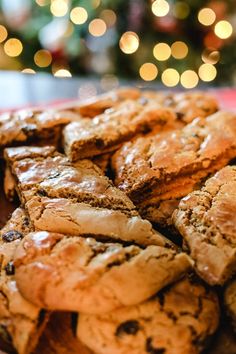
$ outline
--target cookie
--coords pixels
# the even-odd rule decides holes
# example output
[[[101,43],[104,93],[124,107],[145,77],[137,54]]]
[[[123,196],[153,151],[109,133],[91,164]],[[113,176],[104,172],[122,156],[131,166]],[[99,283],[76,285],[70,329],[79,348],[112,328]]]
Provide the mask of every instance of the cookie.
[[[179,200],[198,187],[201,182],[209,175],[215,172],[226,165],[230,160],[236,157],[236,115],[228,112],[219,112],[206,118],[198,118],[183,128],[178,130],[154,135],[146,137],[141,137],[132,142],[128,142],[118,151],[112,156],[112,166],[115,176],[115,184],[130,197],[142,215],[151,221],[164,227],[171,224],[171,214],[178,204]]]
[[[233,324],[236,331],[236,280],[234,279],[227,287],[224,294],[224,301],[226,309],[229,315],[232,319]]]
[[[67,125],[63,131],[65,152],[71,161],[75,161],[79,159],[91,157],[116,150],[121,144],[129,140],[139,134],[145,134],[153,130],[162,130],[167,127],[177,124],[174,112],[167,108],[162,108],[159,104],[154,101],[148,100],[143,104],[138,101],[127,100],[118,105],[113,109],[107,110],[101,115],[97,116],[93,119],[82,119]]]
[[[70,237],[60,234],[44,232],[29,233],[19,245],[15,253],[14,261],[17,284],[24,297],[39,307],[52,310],[61,310],[90,313],[103,313],[122,306],[136,304],[148,298],[167,285],[178,279],[192,267],[187,255],[164,247],[150,246],[144,249],[133,245],[127,247],[117,243],[102,243],[90,238],[75,236]]]
[[[201,190],[192,193],[183,198],[173,216],[174,224],[184,239],[186,245],[189,249],[191,257],[195,262],[195,268],[198,274],[207,282],[212,285],[218,284],[222,286],[236,271],[236,175],[236,166],[228,166],[222,169],[211,178],[207,180]]]
[[[135,306],[124,307],[105,314],[97,315],[80,314],[78,320],[77,335],[79,339],[95,352],[99,354],[155,354],[197,354],[203,349],[207,340],[213,335],[217,328],[219,321],[219,308],[217,296],[213,291],[207,290],[204,286],[197,283],[192,283],[188,278],[180,281],[153,298]]]
[[[48,314],[25,299],[22,296],[18,289],[15,279],[15,269],[13,261],[13,256],[16,248],[23,236],[29,232],[30,228],[29,220],[22,208],[18,208],[13,213],[11,218],[6,225],[0,232],[0,268],[1,272],[0,283],[0,336],[15,348],[19,354],[24,354],[31,353],[35,346],[45,326],[48,319]]]
[[[73,164],[63,155],[58,153],[50,147],[38,148],[21,147],[19,148],[9,148],[5,150],[5,157],[16,181],[18,194],[29,215],[31,221],[35,229],[77,235],[89,235],[93,237],[102,239],[107,238],[129,242],[133,242],[143,245],[152,244],[165,245],[167,241],[160,235],[152,229],[152,225],[146,220],[141,218],[132,202],[125,194],[115,187],[112,183],[95,164],[88,160],[81,160]]]

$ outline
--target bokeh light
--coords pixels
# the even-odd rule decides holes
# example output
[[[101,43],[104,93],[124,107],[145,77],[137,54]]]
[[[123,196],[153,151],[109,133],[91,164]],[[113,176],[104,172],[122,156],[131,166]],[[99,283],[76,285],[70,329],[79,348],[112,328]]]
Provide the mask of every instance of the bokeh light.
[[[153,54],[156,59],[160,61],[164,61],[168,59],[171,55],[171,49],[168,44],[164,43],[160,43],[156,44],[153,50]]]
[[[7,40],[4,45],[4,50],[7,55],[11,57],[16,57],[20,55],[23,49],[23,46],[20,40],[15,38],[11,38]]]
[[[181,1],[177,1],[175,5],[174,4],[173,12],[174,16],[179,19],[182,20],[188,17],[189,13],[190,13],[190,9],[189,5],[185,2]]]
[[[34,70],[30,68],[26,68],[21,71],[22,73],[31,74],[35,74],[36,73],[35,70]]]
[[[107,27],[105,22],[101,19],[95,19],[91,21],[89,25],[89,30],[90,34],[96,37],[99,37],[105,34]]]
[[[213,81],[216,78],[217,72],[216,68],[211,64],[205,63],[200,66],[198,73],[201,80],[207,82]]]
[[[66,1],[64,0],[53,0],[51,4],[50,9],[52,14],[57,17],[61,17],[66,15],[68,11],[68,5]]]
[[[153,12],[155,16],[160,17],[166,16],[168,13],[170,9],[170,7],[167,1],[165,0],[155,0],[152,4],[152,12]]]
[[[95,86],[91,83],[87,83],[82,85],[81,86],[78,91],[78,95],[81,100],[86,99],[87,99],[96,95],[97,94],[97,90]]]
[[[156,78],[158,74],[158,70],[156,66],[152,63],[145,63],[140,67],[139,71],[140,77],[145,81],[152,81]]]
[[[101,12],[100,17],[102,19],[103,19],[108,27],[111,27],[115,25],[117,18],[117,17],[114,11],[109,9],[105,9]]]
[[[119,43],[120,49],[126,54],[131,54],[137,51],[137,50],[139,46],[139,39],[138,35],[134,32],[128,31],[129,32],[125,32],[121,37]]]
[[[36,3],[40,6],[45,6],[49,4],[49,0],[36,0]]]
[[[179,78],[180,78],[178,71],[172,68],[167,68],[169,69],[164,70],[161,77],[162,81],[165,86],[172,87],[176,86],[179,82]]]
[[[198,76],[195,71],[191,70],[185,70],[181,75],[180,79],[181,85],[185,88],[190,89],[196,87],[198,84],[199,80]]]
[[[50,52],[42,49],[42,50],[37,51],[34,56],[34,61],[37,66],[42,67],[47,67],[51,64],[52,60],[52,56]]]
[[[8,34],[7,29],[2,25],[0,25],[0,43],[2,43],[7,38]]]
[[[227,21],[225,20],[221,20],[223,21],[219,21],[215,26],[215,27],[214,31],[217,36],[222,39],[226,39],[230,37],[231,36],[233,32],[233,28],[231,24]]]
[[[207,63],[212,64],[216,64],[220,59],[220,52],[216,50],[213,49],[215,48],[205,48],[203,52],[201,57],[204,62]]]
[[[110,74],[105,74],[101,79],[101,88],[105,91],[111,90],[117,88],[119,86],[119,82],[118,78],[114,75]]]
[[[200,10],[198,14],[198,21],[202,24],[206,26],[210,26],[211,25],[215,22],[216,18],[216,15],[214,11],[210,8],[204,8]]]
[[[81,7],[76,7],[72,9],[70,13],[70,18],[72,22],[79,25],[84,23],[86,22],[88,18],[88,14],[85,8]]]
[[[171,52],[172,56],[176,59],[181,59],[185,58],[188,54],[188,47],[184,42],[180,41],[175,41],[171,46]]]
[[[69,70],[65,69],[61,69],[57,70],[54,74],[55,77],[72,77],[72,76]]]
[[[95,9],[99,7],[101,3],[101,0],[92,0],[92,7]]]

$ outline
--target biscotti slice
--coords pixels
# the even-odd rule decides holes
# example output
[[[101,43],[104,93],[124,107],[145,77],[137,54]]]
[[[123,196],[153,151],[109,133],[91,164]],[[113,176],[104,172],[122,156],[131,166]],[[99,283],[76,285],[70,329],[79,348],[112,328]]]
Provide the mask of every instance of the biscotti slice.
[[[17,285],[24,297],[36,305],[45,309],[56,310],[63,310],[96,314],[107,312],[119,307],[133,305],[143,301],[153,295],[167,285],[177,280],[191,268],[191,263],[188,256],[184,253],[179,253],[175,250],[157,246],[149,246],[144,249],[133,245],[127,246],[116,243],[101,243],[92,238],[86,238],[78,236],[72,237],[43,231],[28,234],[19,245],[14,255],[15,274]]]
[[[193,192],[182,199],[177,210],[173,213],[173,220],[176,227],[184,239],[186,245],[189,249],[191,257],[195,262],[195,268],[198,274],[207,282],[212,285],[218,284],[222,286],[236,271],[236,166],[228,166],[222,169],[211,178],[207,180],[201,190]]]
[[[176,283],[153,298],[135,306],[124,307],[105,314],[98,315],[80,314],[78,321],[77,335],[79,339],[95,352],[99,354],[148,354],[152,353],[165,354],[197,354],[201,352],[208,340],[214,333],[218,327],[219,319],[219,308],[217,296],[214,292],[197,283],[194,283],[185,278]]]
[[[13,256],[16,248],[21,240],[31,229],[29,220],[25,212],[22,208],[18,208],[13,213],[11,218],[6,225],[0,232],[0,268],[1,272],[0,283],[0,320],[1,336],[3,336],[5,340],[8,339],[9,343],[7,344],[12,344],[19,354],[28,354],[32,352],[46,324],[48,318],[48,314],[25,299],[22,296],[18,289],[15,279],[15,268],[13,262]]]
[[[96,238],[117,240],[136,243],[141,245],[154,244],[164,246],[168,243],[163,236],[154,231],[150,222],[141,218],[131,200],[121,191],[115,187],[112,183],[95,164],[88,160],[81,160],[73,164],[63,155],[58,153],[52,148],[48,147],[40,148],[22,147],[18,148],[9,148],[5,150],[5,157],[16,181],[17,192],[30,217],[31,222],[36,230],[43,230],[76,235],[89,235]]]
[[[152,221],[163,226],[166,216],[167,224],[171,217],[171,213],[178,203],[178,200],[197,188],[200,183],[209,175],[215,172],[226,165],[230,160],[236,157],[236,114],[228,112],[219,112],[206,118],[196,119],[190,124],[179,130],[158,134],[146,137],[141,137],[132,142],[128,142],[118,151],[113,156],[112,161],[112,165],[115,175],[115,184],[131,198],[143,216],[148,218]],[[168,204],[163,205],[164,201]]]
[[[127,100],[118,105],[113,109],[107,110],[101,115],[97,116],[93,119],[82,119],[67,125],[64,130],[64,149],[70,160],[75,161],[79,159],[90,157],[103,154],[107,152],[116,150],[121,144],[139,134],[145,134],[153,130],[161,130],[168,126],[178,125],[179,123],[174,112],[167,108],[162,108],[159,104],[152,100],[148,100],[143,104],[139,101],[135,101]]]
[[[19,145],[23,143],[28,144],[34,143],[35,144],[42,142],[46,145],[53,141],[56,143],[60,139],[62,127],[72,121],[79,119],[79,115],[70,111],[44,110],[22,110],[11,113],[5,113],[0,115],[0,149],[9,146]]]
[[[224,301],[227,312],[232,319],[233,324],[236,331],[236,279],[234,279],[227,287],[224,294]]]

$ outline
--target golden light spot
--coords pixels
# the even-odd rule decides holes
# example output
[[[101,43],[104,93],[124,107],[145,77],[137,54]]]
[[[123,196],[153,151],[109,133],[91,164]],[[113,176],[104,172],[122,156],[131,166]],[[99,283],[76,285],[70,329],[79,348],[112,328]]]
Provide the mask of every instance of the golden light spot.
[[[61,69],[57,70],[54,74],[55,77],[72,77],[72,76],[69,70],[64,69]]]
[[[47,67],[51,64],[52,60],[52,56],[50,52],[46,50],[40,50],[36,52],[34,56],[34,61],[37,66],[42,67]]]
[[[36,3],[40,6],[44,6],[48,4],[49,2],[49,0],[36,0]]]
[[[66,1],[64,0],[56,0],[52,1],[50,8],[51,13],[55,16],[57,17],[61,17],[66,15],[68,11],[68,5]]]
[[[2,25],[0,25],[0,43],[2,42],[7,38],[8,34],[7,29]]]
[[[233,32],[233,28],[231,24],[227,21],[225,20],[221,20],[223,21],[219,21],[215,26],[215,27],[214,31],[217,36],[222,39],[226,39],[230,37],[231,36]]]
[[[70,18],[73,23],[78,24],[82,24],[86,22],[88,18],[88,14],[85,8],[81,7],[76,7],[72,9],[70,13]]]
[[[199,81],[198,75],[197,75],[195,71],[191,70],[185,70],[181,75],[180,79],[181,85],[185,88],[190,89],[196,87]]]
[[[212,81],[216,78],[217,72],[216,68],[211,64],[207,64],[202,64],[199,69],[198,74],[202,81],[208,82]]]
[[[4,50],[7,55],[11,57],[16,57],[20,55],[23,49],[23,45],[22,45],[21,41],[15,38],[11,38],[6,41],[4,45]]]
[[[190,8],[188,4],[182,1],[178,1],[174,6],[173,11],[174,16],[179,19],[184,19],[188,16],[190,12]]]
[[[106,9],[101,12],[100,17],[104,20],[108,27],[111,27],[115,25],[117,18],[117,17],[114,11],[113,11],[109,9]]]
[[[164,43],[160,43],[156,44],[153,50],[153,54],[156,59],[160,61],[164,61],[168,59],[171,55],[171,50],[168,44]]]
[[[210,48],[206,48],[203,52],[201,58],[202,56],[202,60],[206,63],[212,64],[216,64],[219,61],[220,57],[220,52],[216,50]]]
[[[157,76],[158,74],[158,70],[156,66],[152,63],[145,63],[140,67],[139,72],[141,78],[146,81],[150,81],[154,80]]]
[[[186,57],[188,53],[188,47],[184,42],[180,41],[175,41],[171,46],[171,53],[174,58],[178,59],[182,59]]]
[[[139,45],[139,39],[138,35],[134,32],[133,32],[127,31],[129,32],[125,32],[121,37],[119,43],[120,49],[126,54],[131,54],[135,52],[138,49]]]
[[[168,68],[162,73],[162,77],[161,77],[163,84],[169,87],[173,87],[177,85],[179,82],[179,78],[180,78],[179,74],[176,70],[172,68]]]
[[[153,12],[155,16],[160,17],[166,16],[168,13],[170,9],[170,7],[167,1],[165,0],[155,0],[152,4],[152,12]]]
[[[119,86],[119,82],[118,78],[114,75],[110,74],[107,74],[103,76],[101,80],[101,88],[105,91],[111,90],[118,87]]]
[[[31,74],[35,74],[36,73],[35,70],[34,70],[30,68],[26,68],[21,71],[22,73]]]
[[[211,25],[215,22],[216,18],[216,15],[214,11],[210,8],[204,8],[200,10],[198,14],[198,21],[202,24],[206,26],[210,26]]]
[[[91,21],[89,25],[89,30],[90,34],[96,37],[103,36],[106,31],[107,27],[105,22],[101,19],[95,19]]]
[[[101,2],[101,0],[92,0],[92,6],[94,9],[100,6]]]

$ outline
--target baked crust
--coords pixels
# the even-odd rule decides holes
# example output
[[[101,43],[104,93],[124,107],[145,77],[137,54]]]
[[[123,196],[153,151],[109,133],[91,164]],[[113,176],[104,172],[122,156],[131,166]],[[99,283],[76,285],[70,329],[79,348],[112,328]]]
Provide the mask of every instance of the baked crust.
[[[228,112],[219,112],[206,118],[196,119],[190,124],[179,130],[154,135],[146,137],[141,137],[132,142],[128,142],[118,151],[114,155],[112,159],[112,166],[115,173],[115,184],[129,196],[138,207],[143,215],[149,214],[144,210],[152,207],[157,209],[157,220],[151,220],[157,223],[161,223],[162,219],[158,217],[158,209],[161,202],[172,200],[178,200],[196,188],[207,176],[223,167],[232,159],[236,156],[236,115]]]
[[[25,212],[22,208],[18,208],[13,213],[10,219],[4,228],[0,231],[0,268],[1,272],[0,283],[0,322],[1,334],[5,339],[9,337],[9,341],[12,344],[19,354],[24,354],[31,353],[35,347],[48,319],[48,314],[44,313],[41,309],[24,299],[18,289],[15,278],[15,270],[13,260],[13,256],[16,249],[21,240],[31,229],[29,220]]]
[[[153,298],[138,305],[118,309],[106,314],[96,315],[81,314],[78,320],[77,334],[78,338],[94,351],[99,354],[145,354],[149,353],[182,354],[197,354],[203,349],[207,340],[216,331],[219,321],[219,309],[218,300],[216,294],[212,291],[207,290],[204,286],[186,279],[178,282],[169,288]]]
[[[212,285],[218,284],[222,285],[235,273],[236,269],[236,173],[236,166],[228,166],[222,169],[211,178],[207,180],[201,190],[193,192],[180,201],[179,208],[173,213],[173,220],[176,227],[178,229],[190,251],[190,255],[195,262],[195,268],[198,274],[207,282]]]
[[[127,247],[117,243],[101,243],[94,239],[77,236],[70,237],[60,234],[44,232],[29,233],[20,244],[15,253],[14,262],[16,269],[16,275],[17,284],[24,297],[36,305],[51,310],[63,310],[90,313],[103,313],[119,307],[138,303],[148,298],[167,285],[178,279],[190,269],[191,264],[187,255],[164,247],[150,246],[144,249],[133,245]]]

